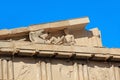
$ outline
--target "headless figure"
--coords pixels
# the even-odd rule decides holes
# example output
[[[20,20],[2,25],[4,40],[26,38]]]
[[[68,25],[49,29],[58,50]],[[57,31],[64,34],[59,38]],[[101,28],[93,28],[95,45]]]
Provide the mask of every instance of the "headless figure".
[[[49,39],[48,40],[50,44],[59,44],[59,45],[63,43],[64,37],[65,36],[57,36],[59,37],[52,36],[51,32],[49,35]]]
[[[30,41],[37,43],[46,43],[46,39],[48,36],[48,34],[43,31],[45,30],[37,30],[39,31],[31,32],[29,34]]]
[[[74,45],[75,44],[75,40],[74,36],[70,34],[68,29],[66,29],[68,28],[64,29],[65,37],[65,41],[64,39],[65,43],[65,44],[70,45]]]

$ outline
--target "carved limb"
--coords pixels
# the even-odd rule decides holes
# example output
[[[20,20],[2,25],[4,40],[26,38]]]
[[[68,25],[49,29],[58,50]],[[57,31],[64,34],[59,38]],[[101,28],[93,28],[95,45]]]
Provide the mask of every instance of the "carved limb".
[[[41,37],[40,36],[44,34],[44,32],[43,34],[44,30],[38,30],[40,31],[30,32],[29,34],[29,38],[31,42],[40,43],[45,43],[45,40]]]

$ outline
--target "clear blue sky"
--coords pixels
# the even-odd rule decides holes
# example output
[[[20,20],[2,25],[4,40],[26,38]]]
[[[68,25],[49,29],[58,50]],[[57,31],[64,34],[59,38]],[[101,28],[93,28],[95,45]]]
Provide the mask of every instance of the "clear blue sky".
[[[0,3],[0,29],[5,29],[5,28],[9,29],[18,27],[27,26],[32,24],[36,24],[48,22],[54,21],[63,20],[74,18],[77,18],[87,16],[89,17],[91,22],[89,23],[91,24],[87,25],[87,29],[97,27],[101,30],[102,36],[102,41],[104,46],[107,47],[115,47],[120,48],[120,0],[1,0]]]

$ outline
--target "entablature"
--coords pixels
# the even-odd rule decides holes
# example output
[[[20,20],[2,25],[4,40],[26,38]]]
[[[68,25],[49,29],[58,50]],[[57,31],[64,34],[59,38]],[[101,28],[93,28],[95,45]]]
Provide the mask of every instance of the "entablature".
[[[0,55],[11,55],[26,56],[30,57],[31,56],[44,57],[48,57],[63,58],[69,58],[84,59],[99,60],[120,60],[120,49],[113,49],[96,47],[74,46],[70,45],[72,46],[56,45],[40,44],[33,43],[29,42],[7,42],[1,41],[0,44]]]

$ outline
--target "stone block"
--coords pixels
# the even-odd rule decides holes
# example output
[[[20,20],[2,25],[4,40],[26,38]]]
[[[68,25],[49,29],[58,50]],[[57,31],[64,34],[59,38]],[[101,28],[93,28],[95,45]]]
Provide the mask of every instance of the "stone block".
[[[39,56],[42,57],[51,57],[55,55],[55,53],[50,51],[39,51],[37,55],[39,58]]]
[[[14,47],[14,44],[11,42],[4,41],[0,41],[0,48],[10,48]]]
[[[0,30],[0,36],[7,36],[11,34],[11,31],[6,29],[2,30]]]
[[[32,56],[35,55],[36,51],[34,50],[21,49],[20,48],[18,55],[28,56]]]
[[[100,36],[100,30],[99,32],[98,28],[94,28],[89,30],[92,31],[93,36],[98,36],[96,37]]]
[[[24,27],[22,28],[16,28],[11,30],[11,34],[18,34],[25,33],[29,32],[28,28]]]
[[[66,52],[55,52],[58,54],[54,57],[59,58],[71,58],[73,54],[74,53]]]
[[[85,24],[89,23],[90,22],[88,17],[84,17],[84,18],[73,19],[69,20],[69,24],[72,25]]]
[[[31,31],[36,31],[42,29],[49,29],[50,28],[49,23],[45,24],[32,25],[27,28]]]
[[[50,25],[50,29],[54,31],[61,30],[68,27],[69,26],[69,22],[67,20],[65,21],[61,21],[57,22],[49,23]]]

